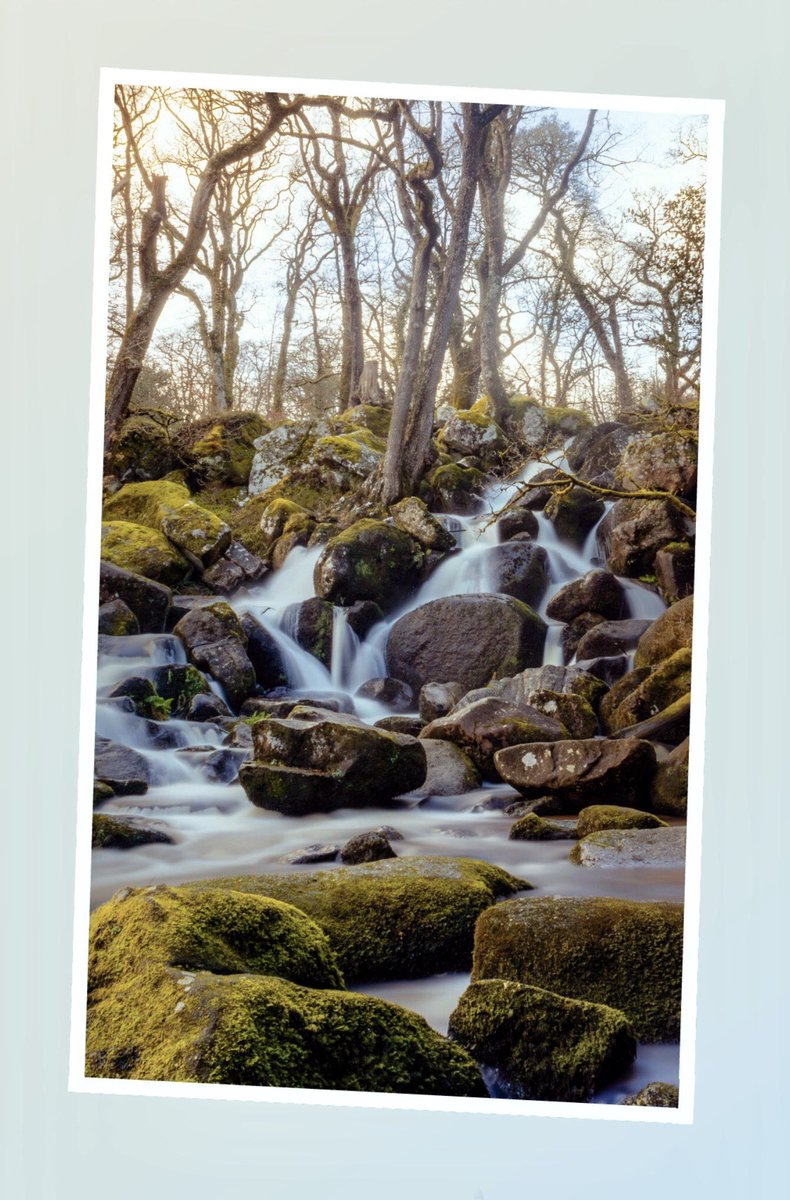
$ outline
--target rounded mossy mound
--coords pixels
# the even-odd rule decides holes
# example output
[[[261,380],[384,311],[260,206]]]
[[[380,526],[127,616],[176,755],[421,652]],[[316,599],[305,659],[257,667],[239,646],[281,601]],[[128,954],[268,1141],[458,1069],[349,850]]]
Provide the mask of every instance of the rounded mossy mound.
[[[405,599],[420,580],[425,563],[425,554],[420,544],[396,526],[374,520],[364,519],[354,523],[341,533],[329,540],[315,567],[314,584],[318,596],[335,604],[348,605],[364,600],[375,601],[384,612],[390,611]]]
[[[147,979],[138,976],[98,997],[88,1013],[86,1073],[91,1076],[279,1087],[483,1097],[486,1093],[476,1065],[466,1052],[431,1029],[423,1018],[376,998],[334,990],[321,990],[299,986],[284,979],[250,974],[185,973],[161,967]]]
[[[622,1101],[623,1105],[650,1107],[678,1107],[679,1101],[679,1091],[676,1085],[662,1082],[651,1082],[638,1092]]]
[[[594,897],[582,898],[541,897],[511,899],[481,914],[476,928],[472,980],[509,979],[554,991],[568,997],[607,1005],[622,1011],[633,1024],[637,1037],[644,1041],[671,1041],[679,1038],[683,927],[683,906],[679,904]]]
[[[477,860],[437,856],[424,858],[398,858],[315,873],[294,873],[244,876],[231,879],[208,880],[187,886],[198,889],[228,889],[277,898],[306,912],[326,934],[347,981],[417,978],[449,970],[469,970],[475,923],[480,914],[498,899],[532,886],[497,867]]]
[[[581,838],[590,834],[606,830],[633,829],[645,829],[666,827],[666,823],[651,813],[622,807],[606,805],[593,805],[580,811],[577,822],[577,834]]]
[[[182,462],[187,466],[191,480],[198,487],[210,482],[220,482],[230,485],[246,485],[255,452],[254,441],[268,432],[269,427],[259,415],[247,412],[230,412],[211,416],[180,426],[172,439]]]
[[[588,1101],[594,1093],[626,1071],[636,1056],[636,1042],[633,1029],[623,1013],[609,1007],[568,998],[540,988],[498,978],[470,984],[450,1017],[449,1035],[467,1050],[477,1062],[495,1070],[512,1098],[536,1100]]]
[[[123,520],[113,520],[102,523],[101,560],[124,570],[167,585],[181,584],[191,571],[190,563],[175,548],[162,533],[146,526]]]

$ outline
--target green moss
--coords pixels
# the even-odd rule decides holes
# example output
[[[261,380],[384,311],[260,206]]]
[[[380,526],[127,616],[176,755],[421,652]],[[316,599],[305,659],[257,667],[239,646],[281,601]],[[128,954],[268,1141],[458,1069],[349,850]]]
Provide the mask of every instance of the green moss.
[[[190,571],[190,564],[159,531],[129,521],[113,520],[104,522],[102,526],[101,556],[103,560],[129,571],[164,584],[175,585],[183,581]]]
[[[158,667],[155,676],[156,692],[169,705],[173,716],[180,718],[186,717],[195,696],[210,693],[210,688],[201,672],[191,664],[179,665]]]
[[[391,409],[383,407],[370,405],[358,405],[339,415],[339,420],[357,430],[361,427],[370,431],[376,438],[386,440],[391,420]]]
[[[115,794],[112,787],[105,782],[95,779],[93,785],[93,802],[94,806],[104,803],[112,798]]]
[[[269,426],[256,414],[231,412],[212,416],[180,427],[174,439],[181,455],[189,465],[190,476],[199,486],[211,481],[219,481],[237,485],[247,484],[255,451],[253,442],[269,430]]]
[[[190,500],[190,491],[182,484],[162,479],[154,481],[127,484],[119,489],[116,493],[105,500],[103,507],[103,515],[108,521],[118,520],[129,521],[155,529],[161,529],[162,520],[174,513]]]
[[[604,830],[639,829],[666,827],[666,823],[652,814],[638,810],[609,805],[593,805],[580,811],[577,822],[577,831],[579,838]]]
[[[683,648],[668,657],[654,671],[645,674],[647,668],[638,668],[618,682],[624,692],[629,684],[624,698],[617,703],[617,707],[612,707],[620,693],[610,701],[607,696],[606,712],[602,714],[607,732],[614,733],[661,713],[690,692],[691,682],[691,649]]]
[[[547,989],[572,998],[608,1005],[626,1014],[641,1041],[675,1041],[679,1035],[683,926],[683,907],[679,904],[592,897],[580,898],[543,897],[507,901],[480,915],[476,931],[472,979],[509,979]]]
[[[600,1088],[623,1073],[636,1057],[635,1033],[624,1014],[610,1007],[572,999],[539,988],[499,979],[474,983],[465,991],[450,1018],[449,1033],[479,1062],[495,1069],[509,1086],[509,1094],[517,1099],[576,1101],[588,1101]]]
[[[382,454],[386,451],[387,442],[385,437],[378,437],[369,430],[364,428],[351,430],[346,436],[345,440],[352,440],[360,444],[377,453]]]
[[[204,889],[227,888],[276,898],[296,906],[309,915],[326,934],[347,980],[406,979],[443,971],[468,969],[475,921],[495,900],[530,885],[489,864],[470,859],[436,858],[401,858],[320,872],[246,876],[222,880],[209,880],[187,886]]]
[[[407,596],[409,589],[418,583],[425,560],[425,553],[421,545],[396,526],[372,519],[364,519],[355,522],[329,540],[316,566],[315,582],[317,595],[336,604],[351,604],[360,600],[373,600],[384,610],[390,610]]]
[[[551,429],[575,434],[592,427],[592,420],[585,412],[571,407],[555,406],[546,406],[540,410],[546,418]]]
[[[155,826],[137,821],[130,821],[95,813],[92,819],[92,848],[130,849],[141,845],[155,843],[170,843],[174,840],[165,832]]]
[[[679,1091],[675,1085],[661,1082],[652,1082],[646,1086],[638,1093],[625,1099],[621,1102],[625,1105],[655,1107],[672,1107],[677,1108],[679,1103]]]
[[[513,823],[507,836],[511,840],[545,841],[552,840],[571,839],[577,835],[572,827],[564,827],[547,820],[533,812],[528,812]]]

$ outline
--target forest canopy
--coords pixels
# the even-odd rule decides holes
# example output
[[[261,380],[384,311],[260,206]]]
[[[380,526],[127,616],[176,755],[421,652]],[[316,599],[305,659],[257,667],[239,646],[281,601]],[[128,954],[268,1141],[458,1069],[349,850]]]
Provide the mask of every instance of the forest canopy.
[[[705,124],[664,117],[660,135],[641,134],[635,115],[511,105],[121,86],[115,97],[106,443],[110,448],[132,404],[162,410],[186,421],[226,411],[254,412],[270,421],[341,412],[360,402],[387,402],[393,410],[380,494],[388,502],[413,490],[427,465],[435,412],[443,403],[466,411],[484,395],[497,420],[514,394],[544,405],[577,407],[599,422],[632,410],[695,405],[699,388],[705,195]]]

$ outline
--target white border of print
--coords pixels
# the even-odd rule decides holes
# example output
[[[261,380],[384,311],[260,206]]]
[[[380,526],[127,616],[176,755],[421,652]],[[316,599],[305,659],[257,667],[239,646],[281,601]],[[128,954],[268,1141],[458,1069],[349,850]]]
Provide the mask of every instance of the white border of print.
[[[711,528],[712,478],[724,101],[710,100],[440,86],[399,85],[354,81],[283,78],[102,68],[100,78],[97,164],[87,508],[86,512],[81,697],[69,1085],[71,1092],[221,1100],[250,1100],[286,1103],[579,1118],[583,1119],[688,1124],[693,1122],[705,715]],[[110,239],[110,207],[107,201],[111,188],[113,91],[117,83],[182,86],[235,90],[364,95],[392,98],[522,103],[577,109],[593,107],[618,111],[708,116],[708,159],[704,278],[699,471],[691,723],[680,1054],[680,1103],[678,1109],[654,1109],[632,1106],[432,1096],[93,1078],[84,1074],[89,911],[98,588],[99,575],[105,372],[106,313],[108,300],[107,256]]]

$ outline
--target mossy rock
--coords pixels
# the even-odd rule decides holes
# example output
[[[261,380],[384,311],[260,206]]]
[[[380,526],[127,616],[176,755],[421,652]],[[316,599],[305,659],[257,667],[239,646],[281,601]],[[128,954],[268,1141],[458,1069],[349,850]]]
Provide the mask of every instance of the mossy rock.
[[[532,841],[567,840],[574,839],[577,835],[573,825],[563,825],[547,820],[534,812],[528,812],[514,822],[509,831],[508,836],[509,840]]]
[[[624,1105],[662,1108],[667,1107],[677,1108],[679,1103],[679,1092],[677,1086],[662,1082],[651,1082],[638,1092],[622,1101]]]
[[[253,875],[188,884],[195,889],[229,889],[277,898],[302,910],[324,931],[347,981],[403,979],[432,975],[442,971],[469,970],[475,923],[480,914],[498,899],[532,886],[491,864],[470,859],[446,857],[411,857],[392,859],[320,872]]]
[[[301,911],[277,899],[224,888],[207,891],[162,886],[142,889],[123,889],[91,915],[88,993],[168,965],[188,971],[209,971],[220,974],[252,973],[277,975],[303,985],[327,988],[342,988],[343,980],[327,939],[315,923]]]
[[[606,732],[612,734],[626,729],[642,721],[657,715],[689,693],[691,684],[691,652],[688,647],[677,651],[652,671],[645,668],[638,668],[620,681],[605,699],[601,714]],[[624,693],[624,698],[612,708],[619,696],[613,696],[616,687]],[[636,685],[628,686],[635,677]],[[604,704],[608,707],[604,713]]]
[[[164,479],[155,481],[127,484],[105,502],[103,512],[107,520],[131,521],[161,532],[192,563],[200,569],[209,567],[226,551],[231,539],[231,529],[215,513],[203,508],[190,499],[190,493],[183,484]]]
[[[679,904],[594,897],[576,898],[543,897],[508,900],[481,914],[476,929],[472,980],[509,979],[553,991],[565,996],[620,1009],[632,1023],[637,1037],[643,1041],[673,1041],[679,1037],[683,928],[683,906]]]
[[[454,464],[446,464],[435,469],[426,481],[435,504],[429,506],[438,508],[441,512],[465,515],[477,512],[480,507],[487,477],[480,471],[473,467],[464,468]]]
[[[660,617],[656,619],[640,639],[636,649],[634,661],[635,667],[654,666],[664,661],[681,649],[690,649],[692,642],[693,608],[693,594],[670,606]]]
[[[490,416],[478,410],[472,409],[453,413],[438,435],[437,442],[440,447],[457,455],[474,456],[486,462],[491,462],[504,453],[508,446],[508,440],[503,430]]]
[[[98,621],[98,633],[114,637],[134,635],[140,633],[140,625],[137,617],[127,604],[120,598],[116,598],[99,606]]]
[[[167,426],[177,426],[172,414],[162,410],[141,408],[131,414],[123,423],[116,443],[112,450],[110,466],[114,474],[121,478],[159,479],[181,465],[178,454],[167,431]]]
[[[474,1096],[487,1094],[477,1068],[467,1053],[432,1030],[424,1019],[397,1006],[369,996],[303,987],[282,979],[251,974],[184,973],[161,967],[158,972],[112,989],[89,1008],[86,1071],[89,1076],[349,1091]]]
[[[544,510],[545,514],[552,522],[559,537],[577,545],[583,545],[588,533],[604,514],[605,510],[604,502],[598,496],[584,488],[574,486],[568,491],[557,490],[547,502]]]
[[[382,459],[382,451],[370,447],[364,432],[361,437],[347,436],[328,436],[318,439],[311,450],[310,461],[321,467],[334,468],[340,471],[363,479],[367,477]]]
[[[199,670],[192,665],[175,664],[156,667],[152,677],[152,682],[159,697],[170,703],[170,716],[180,719],[187,718],[194,696],[211,694],[211,690],[206,680]]]
[[[108,520],[122,520],[144,525],[161,531],[162,520],[174,513],[191,499],[189,490],[184,484],[163,479],[152,481],[126,484],[103,502],[103,516]]]
[[[104,803],[113,798],[114,794],[113,788],[107,783],[94,778],[93,789],[93,803],[94,807]]]
[[[684,827],[664,827],[654,828],[611,828],[588,834],[575,843],[569,855],[570,861],[584,868],[684,868],[686,856],[686,831]]]
[[[666,823],[654,815],[643,811],[610,805],[594,805],[581,810],[577,822],[577,833],[579,838],[605,830],[638,829],[646,829],[666,827]]]
[[[92,849],[131,849],[141,845],[157,843],[173,844],[173,839],[161,822],[153,822],[130,818],[122,819],[94,812],[92,820]]]
[[[361,427],[368,430],[377,438],[386,441],[389,431],[392,412],[390,408],[372,405],[356,405],[340,415],[338,419],[353,429],[357,430]]]
[[[364,428],[354,428],[344,435],[348,439],[356,442],[370,450],[382,456],[386,451],[387,441],[386,437],[377,436],[368,429]]]
[[[334,604],[349,605],[362,600],[375,601],[385,612],[390,611],[405,599],[420,580],[425,562],[425,554],[420,544],[396,527],[380,521],[365,519],[356,522],[328,542],[315,567],[314,583],[317,596]]]
[[[159,531],[130,521],[112,520],[102,523],[101,556],[103,560],[122,569],[166,585],[176,585],[182,583],[191,570],[191,565]]]
[[[270,540],[261,529],[261,522],[268,503],[263,495],[248,497],[243,490],[236,488],[218,490],[207,490],[197,493],[194,498],[200,506],[212,512],[230,528],[232,540],[240,542],[249,552],[263,559],[267,557],[271,544]]]
[[[174,437],[174,442],[181,456],[188,463],[191,480],[199,487],[213,481],[239,486],[247,483],[255,450],[254,441],[270,430],[268,424],[257,414],[245,412],[231,412],[212,416],[180,426]]]
[[[450,1036],[467,1050],[477,1062],[494,1069],[507,1088],[510,1098],[580,1102],[589,1101],[595,1092],[625,1072],[636,1057],[636,1041],[632,1027],[623,1013],[603,1005],[576,1000],[536,987],[501,979],[474,982],[463,994],[448,1023]]]
[[[651,783],[651,799],[656,812],[679,817],[685,817],[687,812],[688,775],[689,761],[689,739],[685,738],[659,765]]]

